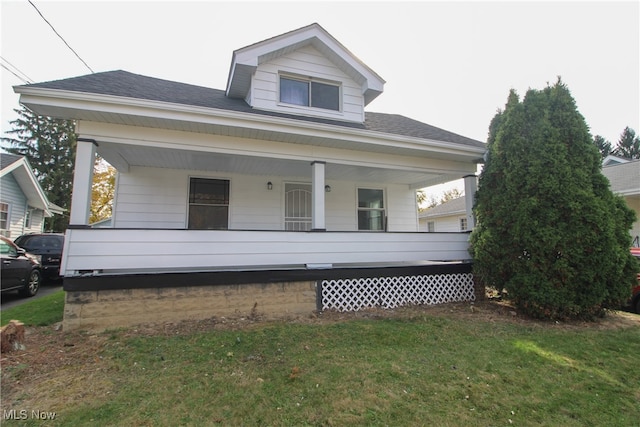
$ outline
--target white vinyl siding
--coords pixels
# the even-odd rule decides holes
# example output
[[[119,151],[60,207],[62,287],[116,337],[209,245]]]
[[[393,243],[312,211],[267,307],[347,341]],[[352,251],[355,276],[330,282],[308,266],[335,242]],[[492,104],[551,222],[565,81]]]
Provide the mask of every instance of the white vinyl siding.
[[[43,228],[44,212],[40,209],[35,209],[29,206],[25,196],[13,175],[9,174],[2,177],[0,188],[0,194],[2,194],[2,202],[9,205],[8,220],[8,227],[3,232],[12,240],[23,234],[30,232],[41,232]],[[26,210],[28,209],[32,211],[30,223],[30,227],[25,227]]]
[[[418,230],[418,215],[416,191],[410,188],[406,185],[397,185],[387,184],[385,188],[387,219],[387,231],[394,232],[414,232]]]
[[[317,50],[309,45],[300,49],[259,65],[252,79],[252,90],[248,100],[254,108],[278,111],[282,112],[317,116],[327,118],[359,122],[364,122],[364,100],[361,87]],[[279,102],[279,78],[281,73],[313,78],[341,84],[340,90],[341,98],[341,111],[326,110],[286,104]]]
[[[198,270],[227,269],[231,267],[247,267],[264,266],[270,268],[280,265],[290,265],[388,262],[411,262],[429,260],[468,260],[468,236],[463,233],[442,234],[436,233],[306,233],[262,231],[178,230],[166,230],[162,232],[151,230],[118,230],[102,229],[68,229],[61,272],[65,275],[74,275],[84,270],[93,271],[101,270],[105,273],[150,272],[174,271],[187,269]]]
[[[229,230],[285,230],[284,212],[285,200],[285,182],[305,182],[304,177],[272,177],[234,174],[218,174],[172,169],[132,167],[129,173],[120,173],[113,218],[115,228],[151,228],[186,229],[187,223],[189,178],[196,175],[201,178],[228,179],[230,183]],[[332,188],[331,192],[325,194],[326,214],[326,227],[328,231],[357,231],[357,187],[384,188],[387,205],[388,231],[417,231],[417,215],[415,205],[415,192],[404,185],[383,185],[327,180]],[[272,182],[273,190],[268,190],[266,182]]]
[[[428,231],[443,232],[461,232],[461,220],[466,220],[466,217],[463,215],[454,215],[450,216],[444,216],[431,219],[421,219],[421,231],[427,231],[426,226],[427,222],[434,222],[434,229]]]
[[[115,227],[122,228],[160,228],[179,229],[186,228],[186,218],[188,191],[188,171],[152,168],[132,167],[129,173],[119,173],[113,217]]]

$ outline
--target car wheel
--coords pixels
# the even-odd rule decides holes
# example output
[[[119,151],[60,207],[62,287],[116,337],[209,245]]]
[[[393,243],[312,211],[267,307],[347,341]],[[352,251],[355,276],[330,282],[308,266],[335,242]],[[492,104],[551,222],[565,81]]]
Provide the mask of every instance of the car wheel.
[[[24,288],[20,290],[20,295],[24,297],[31,297],[35,296],[38,292],[42,279],[40,272],[37,270],[33,270],[30,274],[27,283]]]

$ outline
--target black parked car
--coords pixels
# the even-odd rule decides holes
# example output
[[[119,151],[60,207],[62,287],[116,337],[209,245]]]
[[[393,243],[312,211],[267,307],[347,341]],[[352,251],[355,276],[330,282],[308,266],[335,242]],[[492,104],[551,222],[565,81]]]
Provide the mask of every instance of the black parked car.
[[[28,297],[36,295],[40,287],[41,279],[40,265],[35,257],[27,253],[24,249],[19,247],[8,239],[0,236],[0,251],[1,261],[0,274],[1,292],[17,290],[21,296]]]
[[[64,235],[55,233],[33,233],[22,235],[15,239],[14,243],[28,252],[36,256],[41,265],[41,270],[44,278],[52,280],[59,279],[61,261],[64,242]]]

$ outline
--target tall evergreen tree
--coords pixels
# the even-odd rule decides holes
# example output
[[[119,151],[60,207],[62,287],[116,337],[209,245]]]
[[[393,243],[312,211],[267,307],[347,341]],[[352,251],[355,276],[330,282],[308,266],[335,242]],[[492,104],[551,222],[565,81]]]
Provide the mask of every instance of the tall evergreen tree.
[[[629,254],[630,238],[629,231],[635,217],[622,198],[614,195],[601,171],[601,158],[568,89],[559,79],[557,83],[542,90],[529,90],[522,102],[513,90],[509,95],[505,110],[497,113],[490,126],[487,161],[480,176],[475,208],[478,225],[472,234],[471,243],[475,274],[488,285],[506,291],[506,295],[523,313],[542,318],[590,318],[603,313],[606,308],[617,307],[628,295],[635,278],[635,259]]]
[[[612,154],[622,157],[633,159],[640,159],[640,137],[636,136],[635,131],[627,126],[621,135],[619,140]]]
[[[46,218],[45,229],[49,231],[63,232],[68,225],[75,155],[76,139],[74,121],[56,119],[37,115],[24,107],[15,110],[18,114],[18,118],[10,122],[13,129],[7,132],[9,137],[2,137],[3,148],[11,153],[25,156],[33,168],[36,176],[49,201],[67,210],[66,215],[55,215],[51,218]]]
[[[593,139],[593,143],[598,149],[601,155],[602,159],[606,158],[612,151],[612,146],[610,142],[608,141],[603,137],[599,135],[596,135]]]

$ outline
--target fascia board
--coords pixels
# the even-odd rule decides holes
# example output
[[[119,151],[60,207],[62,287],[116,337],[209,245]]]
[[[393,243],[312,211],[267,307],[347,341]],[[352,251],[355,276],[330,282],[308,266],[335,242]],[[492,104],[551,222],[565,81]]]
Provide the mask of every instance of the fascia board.
[[[0,171],[0,177],[7,175],[11,173],[16,169],[22,166],[23,166],[23,159],[19,159],[21,160],[17,160]]]
[[[444,212],[432,214],[422,213],[419,218],[436,218],[452,216],[464,215],[467,212],[464,210],[458,210],[454,211]]]
[[[296,134],[312,137],[335,139],[339,138],[363,144],[426,151],[444,154],[454,154],[476,158],[483,155],[485,151],[484,147],[472,147],[454,143],[345,127],[339,127],[334,125],[272,116],[217,109],[133,98],[49,89],[20,87],[16,90],[21,94],[20,103],[27,105],[39,105],[66,108],[73,110],[81,110],[147,117],[162,119],[256,129],[260,130]]]
[[[640,187],[636,187],[638,188],[622,189],[624,190],[614,191],[614,192],[622,196],[629,196],[640,195]]]

